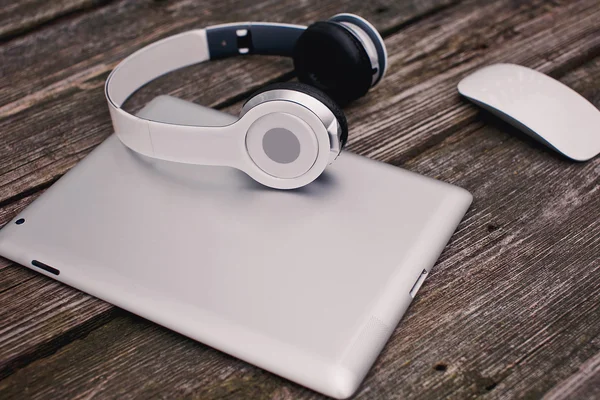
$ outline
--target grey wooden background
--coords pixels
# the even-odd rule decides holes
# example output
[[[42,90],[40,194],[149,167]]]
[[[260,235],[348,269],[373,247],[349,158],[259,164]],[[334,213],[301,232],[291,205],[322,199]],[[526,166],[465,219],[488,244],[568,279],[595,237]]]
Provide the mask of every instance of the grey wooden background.
[[[396,1],[282,1],[180,0],[164,1],[40,0],[0,1],[0,224],[6,223],[112,132],[102,87],[107,74],[121,58],[151,41],[191,28],[242,20],[264,20],[306,24],[342,12],[358,13],[373,22],[385,38],[389,54],[389,71],[381,86],[346,109],[351,129],[348,150],[465,187],[474,194],[475,202],[357,394],[359,399],[516,398],[600,398],[600,156],[584,164],[568,161],[460,98],[455,90],[459,79],[477,68],[493,62],[514,62],[537,69],[566,83],[600,107],[600,2],[596,0],[566,1],[456,0]],[[99,399],[103,398],[314,399],[322,396],[160,327],[15,264],[0,258],[0,399],[47,398]],[[291,60],[252,57],[220,61],[175,73],[144,88],[128,105],[134,111],[158,93],[167,93],[236,113],[247,95],[266,83],[293,79]]]

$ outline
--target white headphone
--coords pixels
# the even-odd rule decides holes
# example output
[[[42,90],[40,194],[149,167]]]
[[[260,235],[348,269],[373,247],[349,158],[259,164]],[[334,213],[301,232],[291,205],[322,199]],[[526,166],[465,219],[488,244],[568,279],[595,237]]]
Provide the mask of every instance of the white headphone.
[[[291,189],[304,186],[316,179],[340,153],[347,139],[347,126],[345,116],[335,101],[342,105],[363,95],[383,78],[387,62],[387,56],[383,39],[372,25],[360,17],[350,14],[339,14],[327,21],[316,22],[308,27],[294,25],[267,23],[240,23],[220,25],[186,32],[166,38],[143,48],[123,60],[111,73],[106,81],[105,92],[115,132],[121,142],[134,151],[153,158],[191,164],[230,166],[241,170],[257,181],[272,188]],[[194,126],[170,124],[141,118],[124,111],[121,107],[128,97],[144,85],[162,75],[193,64],[241,54],[253,54],[293,56],[297,77],[302,83],[283,83],[270,85],[260,90],[247,101],[237,122],[224,126]]]

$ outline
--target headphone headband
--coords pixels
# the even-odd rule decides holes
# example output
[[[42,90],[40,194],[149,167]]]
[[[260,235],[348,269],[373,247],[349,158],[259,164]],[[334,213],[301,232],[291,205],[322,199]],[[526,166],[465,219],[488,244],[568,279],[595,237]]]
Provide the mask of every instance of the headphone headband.
[[[304,26],[269,23],[236,23],[213,26],[205,29],[193,30],[172,36],[151,44],[135,52],[118,64],[108,77],[105,86],[105,92],[115,132],[122,142],[133,150],[144,155],[167,160],[192,162],[184,151],[188,142],[198,148],[213,147],[226,149],[226,145],[220,146],[216,142],[224,141],[223,127],[195,127],[176,125],[142,119],[125,111],[120,107],[135,91],[156,78],[178,69],[210,60],[245,54],[260,54],[289,56],[293,50],[296,40],[306,28]],[[218,164],[231,165],[230,157],[213,151],[210,156],[199,154],[194,162],[214,165]],[[172,140],[172,134],[176,129],[179,133],[177,146]]]
[[[306,28],[305,26],[288,24],[270,23],[249,23],[238,23],[218,25],[206,28],[206,33],[210,57],[210,59],[218,59],[243,54],[271,55],[291,57],[296,41]]]
[[[172,36],[151,44],[135,52],[119,63],[109,76],[106,82],[105,90],[108,101],[118,108],[122,105],[129,96],[144,85],[160,76],[178,69],[213,59],[219,59],[237,55],[251,54],[291,56],[296,40],[307,27],[297,25],[268,23],[236,23],[212,26],[204,29],[193,30]]]

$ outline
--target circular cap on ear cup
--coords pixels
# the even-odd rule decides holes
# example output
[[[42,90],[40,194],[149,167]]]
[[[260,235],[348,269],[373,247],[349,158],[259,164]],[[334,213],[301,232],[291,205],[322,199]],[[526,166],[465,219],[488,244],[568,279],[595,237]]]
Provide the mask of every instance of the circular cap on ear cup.
[[[347,141],[348,137],[348,124],[344,112],[333,100],[322,91],[309,85],[297,82],[282,82],[268,85],[255,92],[250,98],[252,98],[262,93],[272,90],[294,90],[309,95],[324,104],[333,114],[339,123],[341,131],[340,134],[340,139],[343,147]]]
[[[280,179],[292,179],[304,175],[312,168],[318,157],[319,150],[318,141],[313,130],[302,118],[288,113],[275,112],[264,115],[256,120],[249,128],[246,135],[246,148],[251,159],[263,172]]]
[[[373,76],[371,63],[366,50],[358,38],[354,36],[350,30],[339,23],[330,21],[320,21],[309,26],[297,40],[293,53],[293,57],[296,73],[301,82],[317,87],[326,93],[339,104],[343,105],[366,94],[371,86]]]

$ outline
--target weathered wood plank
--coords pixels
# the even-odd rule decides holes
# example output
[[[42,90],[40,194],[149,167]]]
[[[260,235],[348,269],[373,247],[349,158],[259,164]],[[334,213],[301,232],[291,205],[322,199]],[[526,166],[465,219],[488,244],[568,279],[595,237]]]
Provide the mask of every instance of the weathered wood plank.
[[[16,369],[28,363],[32,357],[36,359],[52,353],[63,344],[99,325],[107,321],[115,308],[109,304],[70,288],[56,281],[51,281],[38,274],[24,281],[0,294],[0,303],[3,307],[0,311],[0,353],[4,356],[0,360],[0,378],[10,374]]]
[[[0,48],[4,78],[0,83],[0,117],[7,116],[26,108],[31,104],[53,98],[59,94],[79,89],[88,80],[105,75],[120,60],[138,48],[166,36],[183,31],[220,23],[248,20],[249,15],[255,20],[306,24],[319,19],[325,19],[339,12],[351,12],[364,16],[385,32],[457,1],[447,0],[407,1],[403,2],[383,1],[375,3],[347,0],[309,4],[301,2],[282,2],[271,0],[256,2],[250,1],[218,0],[202,1],[179,0],[166,2],[145,0],[141,1],[130,0],[117,2],[77,17],[67,23],[49,27],[6,44]],[[243,68],[236,68],[236,74],[241,74],[243,78],[237,81],[237,93],[253,81],[253,74],[244,74]],[[217,71],[226,72],[223,64],[203,76],[202,87],[210,78],[215,79]]]
[[[546,400],[578,399],[595,399],[600,398],[600,352],[580,366],[577,372],[559,384],[543,397]]]
[[[51,1],[39,0],[12,1],[6,0],[0,4],[0,40],[6,40],[16,35],[25,33],[34,29],[40,25],[75,12],[89,9],[106,3],[110,0],[55,0]]]
[[[43,98],[37,106],[34,115],[41,110],[47,110],[49,118],[33,126],[23,118],[23,113],[14,114],[17,119],[5,118],[0,125],[11,127],[11,133],[2,136],[0,148],[0,169],[9,182],[18,176],[23,159],[4,163],[12,154],[29,152],[28,159],[40,171],[45,170],[45,176],[41,181],[26,175],[15,191],[6,194],[0,201],[9,204],[1,209],[2,217],[12,218],[22,206],[29,204],[33,197],[22,198],[16,203],[10,203],[10,199],[49,184],[57,168],[64,171],[85,155],[110,132],[108,113],[106,113],[101,87],[105,76],[101,73],[90,80],[77,81],[58,99],[50,100]],[[34,274],[26,269],[9,264],[7,260],[1,259],[3,269],[0,278],[0,291],[6,291],[4,301],[13,305],[6,308],[19,319],[2,319],[0,330],[10,331],[16,326],[27,326],[27,332],[20,337],[20,346],[14,351],[13,337],[0,336],[0,375],[8,374],[33,358],[54,350],[65,342],[64,335],[71,338],[87,333],[86,329],[94,325],[89,323],[110,314],[106,304],[85,296],[73,289],[58,286],[51,280],[40,276],[30,282]],[[417,18],[450,2],[433,2],[403,3],[399,5],[367,5],[346,3],[340,4],[330,2],[322,8],[304,4],[305,10],[291,7],[269,8],[269,4],[257,6],[257,17],[287,20],[273,12],[286,13],[294,10],[309,21],[311,16],[323,18],[341,10],[361,13],[369,18],[386,18],[380,21],[384,29],[391,29],[413,18]],[[235,60],[217,64],[209,71],[195,72],[194,79],[198,82],[203,82],[203,86],[194,85],[194,94],[205,93],[204,99],[214,102],[225,101],[240,92],[240,79],[248,81],[252,75],[267,71],[262,77],[263,81],[281,75],[277,62],[270,70],[264,68],[266,62],[255,59],[243,64],[247,66],[244,73],[240,73],[241,61]],[[31,292],[52,293],[59,299],[66,297],[81,299],[68,306],[51,308],[45,311],[48,323],[38,324],[31,320],[37,318],[37,296],[25,296],[22,291],[31,287]],[[79,24],[92,23],[94,18],[80,16],[69,23],[69,30],[90,36],[89,27]],[[230,74],[210,81],[207,77],[228,63],[236,66]],[[66,27],[53,27],[39,34],[46,45],[47,35],[59,40],[55,30],[63,34]],[[119,53],[132,50],[117,46],[112,57],[120,57]],[[169,29],[184,29],[177,25],[167,28],[167,23],[159,34],[164,36]],[[199,7],[196,2],[183,2],[179,7]],[[93,93],[101,103],[87,101],[89,93]],[[138,46],[150,40],[147,36],[135,42]],[[73,52],[81,38],[77,38],[68,51]],[[82,133],[72,134],[71,127],[76,130],[79,125]],[[32,45],[29,38],[23,40],[33,48],[41,44]],[[212,21],[219,21],[220,16],[211,14]],[[227,18],[242,19],[234,13]],[[237,88],[228,91],[231,84],[238,84]],[[97,127],[94,119],[105,121]],[[131,19],[131,15],[122,15],[118,18]],[[50,129],[54,131],[49,137],[45,135]],[[127,5],[137,11],[145,12],[131,5]],[[396,13],[393,17],[387,18],[387,13]],[[30,134],[39,131],[39,136]],[[214,6],[213,11],[222,10]],[[16,41],[10,45],[19,46]],[[54,144],[51,150],[50,140]]]
[[[28,398],[53,398],[57,396],[74,399],[85,398],[92,393],[99,398],[116,397],[129,399],[138,398],[175,398],[266,399],[270,393],[283,395],[300,392],[307,396],[316,396],[313,393],[214,350],[129,314],[122,314],[111,322],[92,332],[78,343],[85,347],[66,346],[51,357],[35,362],[36,370],[47,368],[48,375],[36,374],[26,383],[21,372],[0,382],[0,394],[6,399],[20,397],[24,388]],[[78,367],[79,373],[72,375],[66,364]],[[118,363],[131,369],[125,374],[120,373]],[[69,359],[68,363],[56,364],[57,357],[62,360]],[[127,375],[145,378],[128,381]],[[144,357],[150,352],[154,352],[154,360]],[[133,359],[144,360],[134,365],[129,361]],[[104,342],[102,351],[98,351],[96,346]],[[182,361],[178,364],[173,362],[177,357]]]
[[[485,394],[492,398],[515,397],[536,398],[573,374],[582,362],[597,354],[600,338],[600,280],[600,230],[598,184],[600,157],[586,163],[574,163],[562,158],[484,112],[476,112],[473,122],[405,163],[406,168],[466,187],[475,195],[475,203],[363,385],[357,398],[473,398]],[[86,337],[59,350],[55,355],[36,361],[0,382],[0,394],[7,398],[16,398],[23,387],[32,398],[65,396],[78,398],[93,394],[104,397],[128,397],[167,396],[209,398],[319,398],[318,395],[136,317],[124,313]],[[561,79],[600,106],[600,57]],[[476,109],[456,97],[452,101]]]

